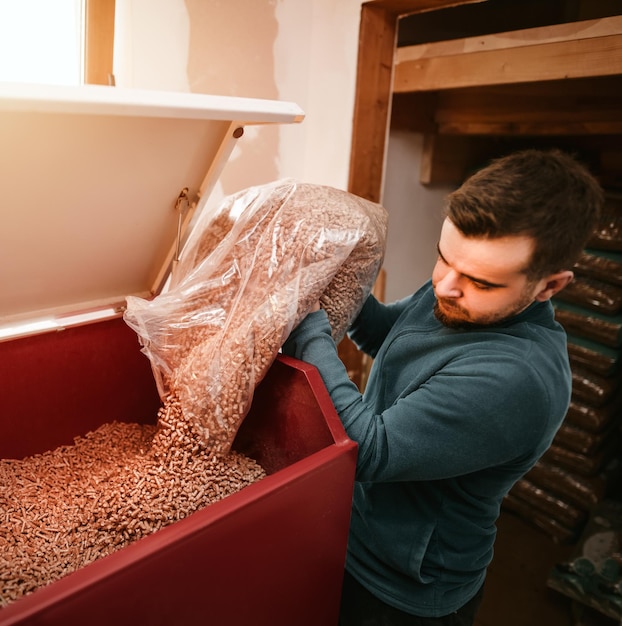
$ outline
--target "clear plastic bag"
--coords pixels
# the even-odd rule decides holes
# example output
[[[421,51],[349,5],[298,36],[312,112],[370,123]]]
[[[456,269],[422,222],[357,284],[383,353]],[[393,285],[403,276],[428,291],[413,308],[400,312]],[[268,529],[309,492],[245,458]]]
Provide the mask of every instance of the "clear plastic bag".
[[[219,207],[200,216],[182,252],[168,290],[151,300],[128,296],[125,320],[137,333],[144,352],[150,359],[161,397],[173,396],[181,405],[185,418],[206,446],[218,454],[227,453],[252,400],[253,391],[271,365],[292,328],[298,324],[318,299],[329,316],[335,341],[340,341],[370,292],[384,257],[387,223],[386,211],[379,205],[334,188],[285,180],[245,190],[225,199]]]

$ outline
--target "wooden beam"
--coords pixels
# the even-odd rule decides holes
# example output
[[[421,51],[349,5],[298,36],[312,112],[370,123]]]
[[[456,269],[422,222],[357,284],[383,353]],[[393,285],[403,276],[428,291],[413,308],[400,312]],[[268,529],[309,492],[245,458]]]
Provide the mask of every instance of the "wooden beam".
[[[396,63],[436,57],[496,50],[506,50],[510,48],[528,46],[535,43],[542,44],[617,35],[622,33],[622,14],[612,17],[533,28],[473,37],[469,37],[435,42],[399,47],[396,53]]]
[[[393,129],[408,130],[412,132],[424,133],[428,132],[432,133],[436,133],[438,129],[435,115],[438,108],[438,98],[439,92],[414,92],[410,93],[394,94],[392,99],[390,127]]]
[[[383,172],[390,110],[393,61],[397,32],[397,16],[392,12],[370,3],[362,4],[359,40],[359,50],[355,96],[352,143],[348,190],[355,194],[378,203],[382,195]]]
[[[580,136],[587,135],[622,134],[622,121],[604,122],[584,120],[574,122],[561,120],[555,120],[547,124],[541,121],[535,122],[528,122],[520,120],[503,123],[487,121],[475,122],[465,122],[439,125],[438,132],[447,135],[474,135],[483,136],[488,135],[501,136],[542,136],[547,135],[551,136],[568,135]]]
[[[558,39],[543,43],[533,38],[523,40],[523,45],[472,52],[406,60],[396,63],[393,89],[396,93],[445,89],[475,86],[530,82],[622,74],[622,33],[584,39]],[[553,38],[558,26],[547,27],[549,38]]]
[[[88,84],[96,84],[109,85],[114,84],[113,65],[115,6],[115,0],[85,0],[85,49],[84,72],[84,82]]]
[[[441,134],[500,135],[556,135],[619,134],[622,127],[622,82],[619,76],[505,85],[402,94],[395,94],[394,100],[415,99],[434,94],[436,105],[432,115],[435,123],[428,128]]]
[[[457,182],[463,178],[463,169],[461,165],[457,168],[454,161],[450,165],[438,162],[437,156],[442,153],[436,146],[443,140],[439,135],[431,133],[425,133],[421,157],[420,170],[419,177],[420,183],[426,185],[440,181],[444,182],[448,181]],[[452,158],[456,154],[456,150],[451,151]]]
[[[401,16],[424,11],[435,10],[461,5],[483,2],[488,0],[371,0],[363,5],[372,5],[392,13],[397,16]]]
[[[419,176],[421,184],[427,185],[432,184],[446,184],[460,185],[471,172],[470,169],[474,163],[482,163],[489,159],[491,154],[494,154],[497,143],[494,139],[489,138],[462,136],[451,136],[426,133],[424,137]]]
[[[360,196],[378,202],[382,197],[385,155],[391,107],[393,67],[397,39],[398,21],[401,16],[423,11],[479,2],[486,0],[372,0],[362,4],[359,37],[359,44],[352,140],[348,190]]]

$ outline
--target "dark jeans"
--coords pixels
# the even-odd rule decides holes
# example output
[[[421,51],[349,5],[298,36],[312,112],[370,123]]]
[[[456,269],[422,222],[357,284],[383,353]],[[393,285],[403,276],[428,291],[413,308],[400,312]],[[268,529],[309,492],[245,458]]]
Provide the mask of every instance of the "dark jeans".
[[[344,577],[339,626],[472,626],[474,618],[481,602],[483,594],[483,586],[473,599],[457,611],[446,616],[438,618],[418,617],[399,610],[384,603],[368,591],[346,572]]]

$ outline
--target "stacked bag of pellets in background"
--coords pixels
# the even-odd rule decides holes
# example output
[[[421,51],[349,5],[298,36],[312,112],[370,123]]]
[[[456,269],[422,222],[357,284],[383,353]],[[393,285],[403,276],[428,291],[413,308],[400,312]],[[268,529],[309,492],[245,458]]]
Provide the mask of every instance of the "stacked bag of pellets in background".
[[[615,495],[622,473],[621,446],[622,399],[622,195],[606,190],[605,207],[599,224],[574,269],[575,279],[554,298],[555,316],[568,333],[568,349],[572,372],[572,395],[570,407],[553,444],[541,460],[513,489],[504,502],[504,506],[549,533],[555,541],[575,544],[586,524],[591,510],[606,497]]]

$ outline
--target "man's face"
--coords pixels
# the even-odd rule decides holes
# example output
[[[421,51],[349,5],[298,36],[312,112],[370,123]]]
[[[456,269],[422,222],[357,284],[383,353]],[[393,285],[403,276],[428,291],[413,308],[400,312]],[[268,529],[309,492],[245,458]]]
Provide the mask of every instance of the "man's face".
[[[534,245],[533,238],[526,236],[510,236],[491,239],[465,237],[448,218],[443,223],[438,249],[439,255],[431,277],[437,301],[435,314],[442,323],[450,327],[484,326],[494,324],[519,313],[532,303],[547,281],[529,281],[525,271],[532,254]]]

